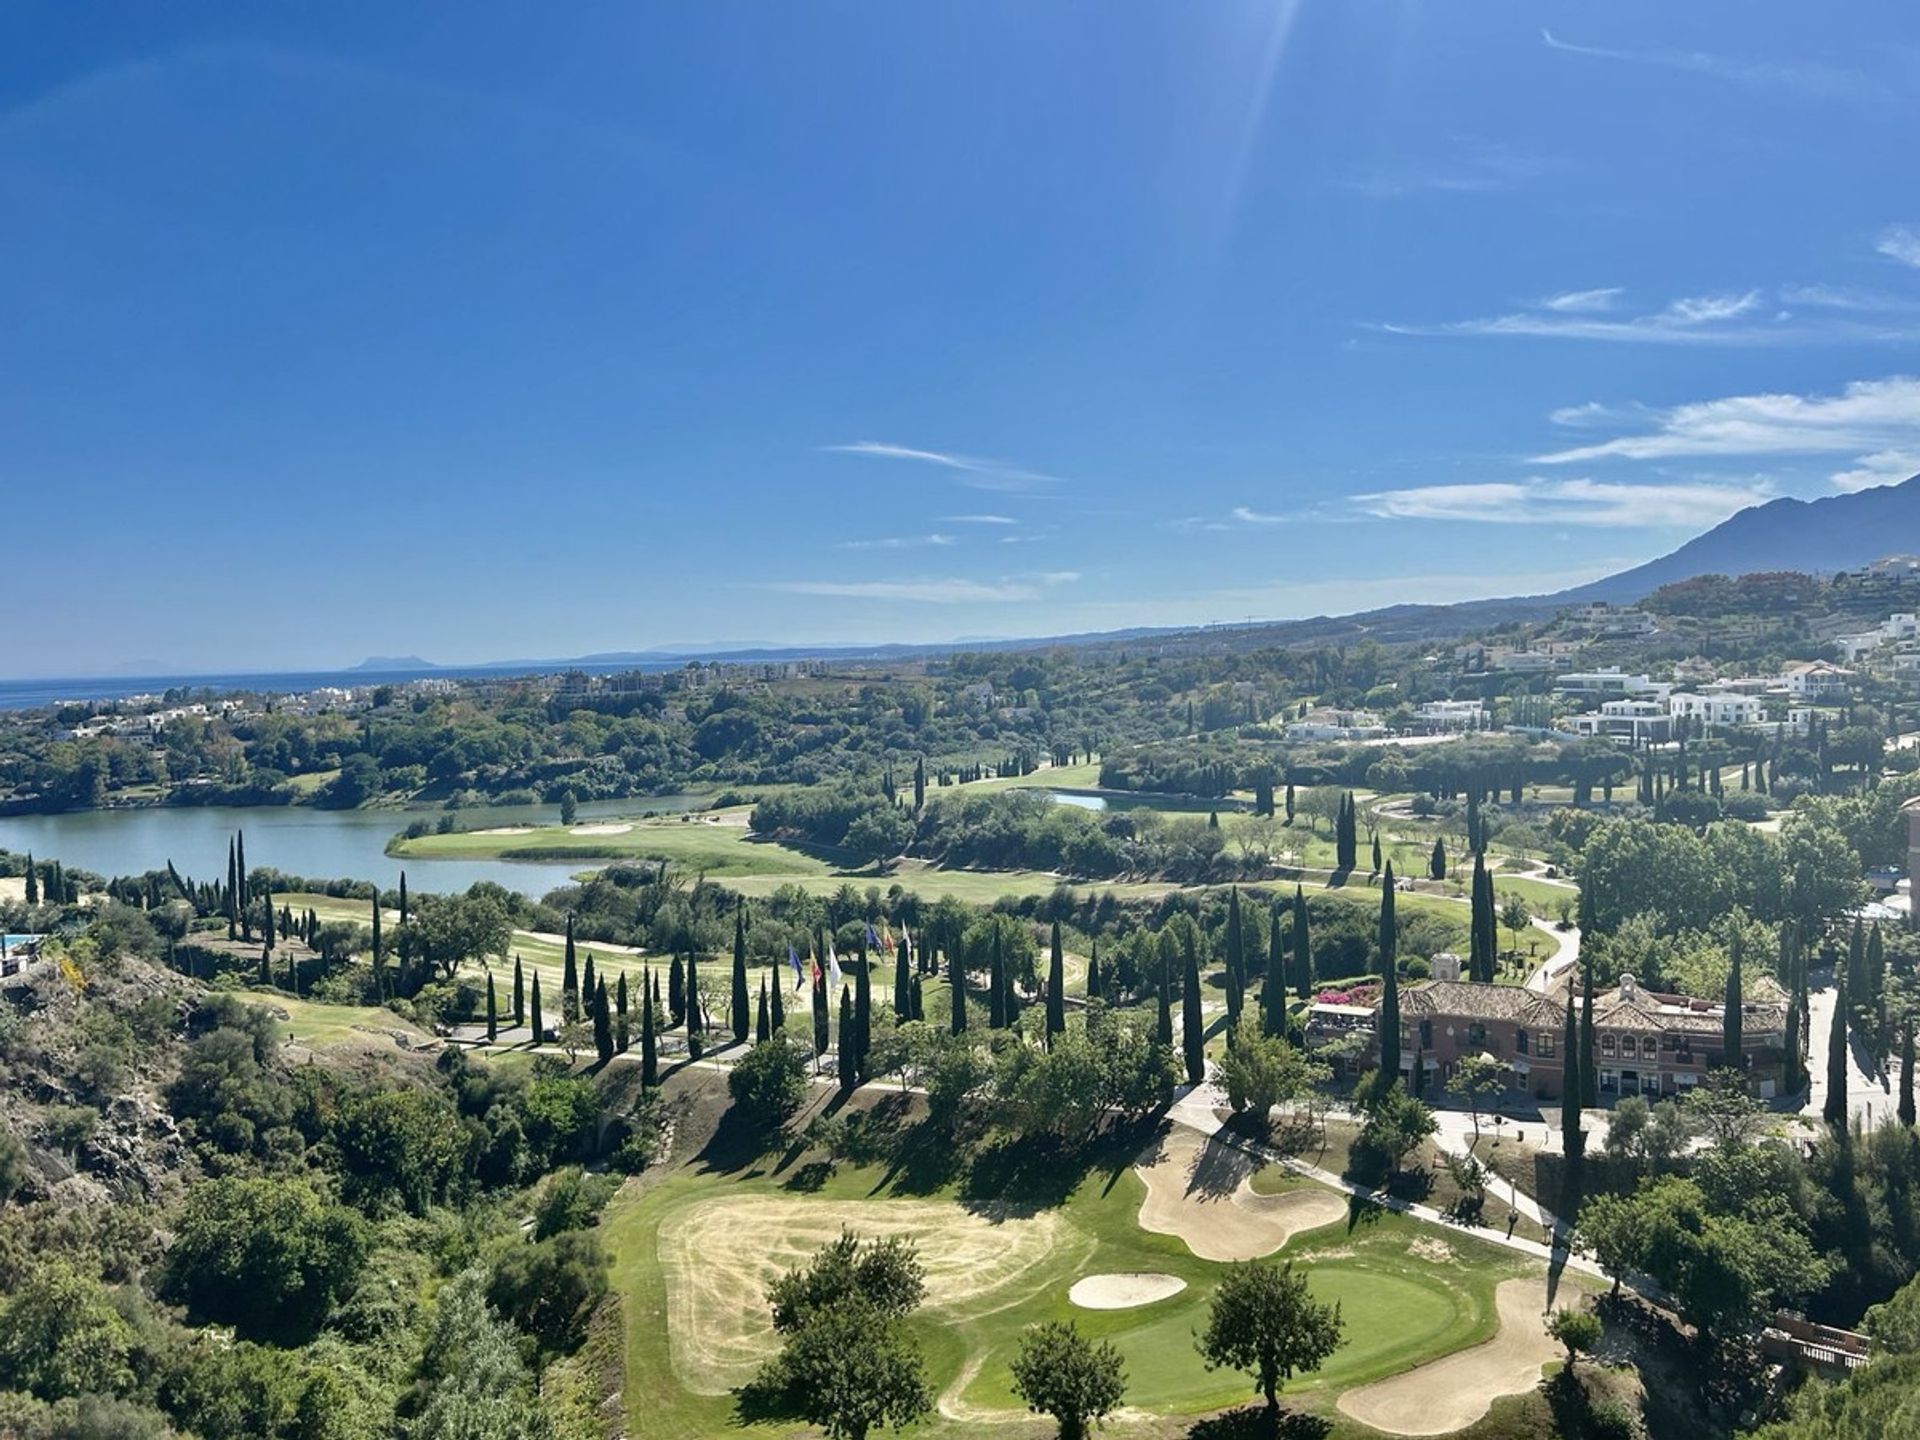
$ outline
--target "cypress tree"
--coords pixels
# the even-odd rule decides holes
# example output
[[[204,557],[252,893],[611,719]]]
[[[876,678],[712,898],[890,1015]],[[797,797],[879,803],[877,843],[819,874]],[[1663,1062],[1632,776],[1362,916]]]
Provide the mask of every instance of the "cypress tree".
[[[1102,997],[1105,990],[1105,982],[1101,972],[1097,941],[1093,941],[1091,945],[1086,986],[1086,993],[1089,1000]]]
[[[263,986],[271,986],[273,982],[271,972],[271,948],[263,946],[259,963],[259,983]]]
[[[863,1081],[868,1078],[867,1068],[871,1042],[871,986],[869,958],[864,932],[858,948],[858,966],[855,977],[854,1031],[856,1075]]]
[[[829,1047],[829,1013],[825,974],[816,974],[812,985],[811,1002],[811,1016],[815,1057],[823,1057]]]
[[[857,1082],[858,1059],[855,1044],[855,1028],[853,1002],[849,989],[844,984],[840,1004],[840,1016],[837,1072],[840,1085],[843,1090],[850,1090]]]
[[[1581,1104],[1583,1108],[1596,1108],[1599,1104],[1599,1076],[1596,1061],[1594,1020],[1593,1016],[1594,998],[1593,972],[1591,966],[1583,966],[1583,996],[1579,1038],[1580,1042],[1579,1058],[1581,1082]]]
[[[536,970],[532,978],[530,1002],[531,1045],[538,1046],[544,1039],[541,986],[540,976]]]
[[[581,991],[584,998],[584,1004],[590,1009],[596,986],[596,979],[594,959],[590,951],[584,951],[583,956]]]
[[[1901,1051],[1901,1076],[1898,1103],[1898,1117],[1901,1124],[1911,1128],[1916,1122],[1915,1089],[1915,1046],[1914,1019],[1910,1014],[1904,1021]]]
[[[1286,1001],[1287,993],[1286,948],[1282,930],[1283,906],[1277,901],[1270,906],[1268,958],[1262,993],[1262,1031],[1269,1036],[1283,1035],[1287,1029]]]
[[[1563,1061],[1562,1110],[1563,1147],[1569,1172],[1569,1185],[1572,1181],[1571,1172],[1583,1151],[1584,1139],[1580,1114],[1584,1080],[1581,1072],[1579,1032],[1575,1014],[1573,988],[1569,985],[1562,1041]]]
[[[225,904],[225,913],[229,941],[234,941],[237,933],[236,895],[238,890],[237,867],[234,839],[230,836],[229,843]],[[27,904],[34,905],[38,903],[38,887],[30,852],[27,859]]]
[[[1246,971],[1246,957],[1240,900],[1236,885],[1230,888],[1230,895],[1226,942],[1227,951],[1225,968],[1228,1039],[1231,1045],[1234,1031],[1238,1025],[1243,1006]]]
[[[1173,1031],[1171,1011],[1171,988],[1172,978],[1170,960],[1163,949],[1159,954],[1157,982],[1155,987],[1157,1000],[1155,1038],[1158,1045],[1170,1051],[1173,1043]]]
[[[1378,1025],[1380,1033],[1380,1067],[1383,1085],[1389,1084],[1398,1077],[1401,1067],[1400,1011],[1397,972],[1397,931],[1393,869],[1389,861],[1383,872],[1378,944],[1381,952],[1381,966],[1384,979]]]
[[[1293,907],[1293,921],[1292,932],[1296,989],[1297,996],[1302,1002],[1310,1001],[1314,983],[1308,909],[1302,888],[1297,884]]]
[[[916,759],[913,781],[914,801],[914,809],[917,813],[925,807],[926,773],[924,757]]]
[[[630,1047],[629,996],[627,978],[623,970],[617,976],[615,1038],[616,1048],[619,1053],[626,1053]]]
[[[1495,933],[1489,912],[1488,875],[1483,854],[1475,851],[1471,885],[1471,901],[1469,979],[1480,984],[1492,981],[1494,971],[1492,941]]]
[[[950,1016],[950,1033],[956,1036],[964,1033],[968,1027],[968,1018],[965,995],[965,979],[959,947],[954,947],[949,957]]]
[[[1723,1000],[1722,1065],[1738,1070],[1744,1070],[1743,1039],[1743,1013],[1742,947],[1739,934],[1736,929],[1730,944],[1730,967]]]
[[[669,1024],[674,1026],[680,1024],[685,1015],[685,987],[681,956],[677,953],[672,956],[669,974],[668,1003]]]
[[[1861,921],[1856,918],[1851,931],[1845,980],[1847,992],[1857,1003],[1868,994],[1864,939],[1864,928]]]
[[[922,977],[916,974],[911,979],[911,1019],[915,1021],[925,1021]]]
[[[1429,877],[1436,881],[1444,881],[1447,877],[1447,859],[1444,838],[1436,837],[1429,859]]]
[[[1294,821],[1296,810],[1296,792],[1294,783],[1290,781],[1285,784],[1284,796],[1285,822],[1290,827]]]
[[[1061,927],[1056,919],[1052,924],[1048,981],[1045,1014],[1046,1035],[1050,1046],[1052,1037],[1066,1029],[1064,1003],[1064,956]]]
[[[288,984],[290,992],[297,998],[299,997],[298,968],[297,957],[293,951],[289,950],[287,954],[288,966]]]
[[[1005,1028],[1008,1022],[1006,1003],[1006,987],[1000,928],[996,921],[993,931],[989,980],[989,1027],[994,1030]]]
[[[523,962],[520,956],[515,954],[512,997],[513,1013],[513,1027],[518,1028],[525,1024],[525,983]]]
[[[655,1005],[651,992],[652,978],[649,970],[643,969],[641,1023],[642,1078],[645,1085],[658,1084],[658,1068]]]
[[[763,976],[758,998],[755,1026],[755,1035],[756,1043],[763,1043],[771,1038],[772,1031],[767,981]]]
[[[564,1020],[569,1023],[580,1018],[580,994],[574,931],[574,916],[569,912],[566,923],[564,947],[562,1011]]]
[[[1205,1051],[1198,958],[1194,930],[1188,927],[1183,935],[1185,969],[1182,1002],[1182,1038],[1186,1072],[1189,1083],[1198,1085],[1205,1077]]]
[[[784,979],[778,972],[776,960],[775,973],[770,984],[770,1009],[771,1025],[774,1033],[783,1033],[785,1025],[785,1013],[783,996],[784,988]]]
[[[591,1004],[593,1037],[597,1056],[602,1066],[610,1062],[614,1053],[614,1041],[608,997],[603,978],[597,982],[593,992]]]
[[[384,962],[384,944],[382,934],[382,909],[377,888],[372,903],[372,956],[376,972]]]
[[[1380,874],[1383,868],[1382,857],[1382,849],[1377,832],[1372,838],[1372,873]]]
[[[493,974],[489,970],[487,982],[486,1017],[486,1037],[489,1044],[496,1043],[498,1038],[498,1012],[495,980]]]
[[[1848,1068],[1847,1044],[1849,995],[1846,975],[1839,978],[1829,1034],[1827,1090],[1823,1107],[1823,1117],[1835,1130],[1845,1133],[1848,1121],[1848,1100],[1847,1096]]]
[[[1800,1021],[1800,993],[1789,972],[1789,997],[1784,1029],[1784,1064],[1783,1087],[1789,1094],[1797,1093],[1804,1081],[1799,1041]]]
[[[749,1026],[749,997],[746,954],[745,909],[743,904],[736,908],[736,922],[732,956],[731,1023],[735,1042],[745,1042]]]
[[[912,1019],[912,975],[909,946],[903,929],[902,941],[896,946],[893,988],[893,1003],[896,1020],[905,1021]]]
[[[407,924],[410,919],[410,910],[406,872],[402,870],[399,876],[399,905],[401,924]]]
[[[237,830],[235,836],[236,870],[236,907],[243,941],[251,939],[251,923],[247,907],[250,899],[249,882],[244,847],[244,832]]]
[[[685,1023],[691,1037],[696,1031],[704,1032],[707,1019],[697,977],[697,955],[690,949],[685,957],[683,1002],[686,1016]],[[697,1046],[700,1042],[696,1040],[689,1043]],[[697,1059],[698,1049],[694,1051]]]

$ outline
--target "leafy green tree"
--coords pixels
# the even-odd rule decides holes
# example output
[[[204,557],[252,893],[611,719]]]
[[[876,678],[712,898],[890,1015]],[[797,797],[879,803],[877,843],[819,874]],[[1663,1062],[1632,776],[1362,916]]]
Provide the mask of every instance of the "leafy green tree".
[[[1250,1372],[1270,1411],[1278,1414],[1278,1390],[1292,1375],[1317,1370],[1342,1342],[1343,1328],[1339,1303],[1327,1304],[1313,1300],[1304,1272],[1296,1272],[1291,1261],[1278,1265],[1256,1262],[1231,1265],[1213,1297],[1207,1327],[1196,1343],[1208,1369],[1226,1368]]]
[[[864,1241],[851,1229],[843,1229],[840,1235],[817,1251],[806,1267],[787,1270],[768,1289],[768,1299],[776,1332],[794,1334],[822,1313],[857,1298],[885,1319],[902,1319],[917,1309],[926,1296],[925,1269],[912,1242],[898,1237]]]
[[[1226,1089],[1230,1106],[1237,1113],[1248,1113],[1264,1126],[1273,1107],[1302,1098],[1329,1075],[1328,1067],[1309,1059],[1283,1036],[1266,1034],[1259,1022],[1250,1016],[1243,1018],[1239,1031],[1219,1065],[1219,1079]]]
[[[803,1105],[808,1091],[807,1062],[805,1055],[782,1034],[778,1034],[751,1048],[728,1072],[728,1090],[733,1103],[750,1123],[759,1128],[770,1130],[782,1125]]]
[[[876,1425],[900,1428],[929,1413],[934,1403],[920,1352],[900,1327],[865,1300],[855,1297],[825,1310],[789,1337],[779,1356],[761,1376],[762,1387],[785,1397],[802,1418],[820,1427],[829,1440],[864,1440]]]
[[[26,1391],[46,1401],[89,1393],[117,1393],[131,1389],[135,1377],[130,1363],[137,1336],[98,1281],[77,1271],[65,1258],[58,1257],[32,1265],[0,1307],[0,1386]]]
[[[1548,1334],[1567,1349],[1567,1369],[1572,1370],[1579,1355],[1591,1352],[1599,1343],[1602,1331],[1601,1319],[1590,1310],[1579,1308],[1561,1308],[1554,1311],[1548,1322]]]
[[[1125,1395],[1126,1377],[1120,1353],[1108,1341],[1093,1342],[1080,1335],[1074,1323],[1053,1321],[1030,1327],[1021,1335],[1019,1351],[1011,1364],[1014,1391],[1034,1412],[1051,1415],[1058,1424],[1061,1440],[1083,1440],[1090,1422],[1097,1423],[1119,1406]]]
[[[511,1329],[486,1298],[490,1277],[484,1269],[474,1268],[459,1274],[439,1291],[433,1328],[424,1348],[421,1382],[426,1399],[408,1433],[409,1440],[547,1440],[553,1433]]]
[[[497,1262],[487,1290],[488,1301],[505,1317],[534,1339],[544,1352],[554,1354],[572,1351],[584,1337],[588,1319],[608,1288],[606,1259],[598,1238],[589,1230],[567,1230],[535,1243],[508,1247]]]
[[[1480,1113],[1486,1100],[1504,1091],[1509,1081],[1510,1069],[1505,1063],[1490,1055],[1482,1053],[1464,1056],[1455,1067],[1449,1088],[1469,1104],[1474,1130],[1473,1142],[1476,1146],[1480,1138]]]
[[[424,1215],[431,1206],[447,1199],[461,1174],[466,1155],[466,1136],[452,1107],[440,1094],[406,1089],[394,1089],[360,1094],[343,1103],[334,1133],[342,1176],[342,1194],[365,1210],[376,1214],[397,1204],[412,1215]]]

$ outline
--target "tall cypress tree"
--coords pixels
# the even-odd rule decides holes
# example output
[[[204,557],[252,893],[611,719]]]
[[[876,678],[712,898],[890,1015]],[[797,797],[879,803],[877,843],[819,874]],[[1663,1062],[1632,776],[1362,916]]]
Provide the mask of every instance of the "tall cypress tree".
[[[922,977],[916,974],[911,977],[911,1019],[915,1021],[925,1021]]]
[[[786,1019],[783,996],[784,988],[784,978],[779,974],[776,960],[774,975],[770,984],[770,1013],[772,1029],[776,1033],[783,1033]]]
[[[567,916],[564,944],[562,1012],[564,1021],[570,1023],[580,1018],[580,996],[574,928],[574,918],[571,912]]]
[[[1594,1019],[1594,992],[1593,971],[1591,966],[1583,966],[1583,996],[1580,1026],[1580,1047],[1579,1058],[1581,1082],[1580,1098],[1583,1108],[1597,1108],[1599,1104],[1599,1076],[1596,1059]]]
[[[544,1040],[544,1031],[540,975],[536,971],[532,978],[530,1002],[531,1044],[537,1046]]]
[[[270,947],[263,946],[259,962],[259,983],[263,986],[271,986],[273,982],[271,971],[271,951]]]
[[[1429,857],[1429,877],[1436,881],[1444,881],[1447,877],[1447,858],[1444,838],[1436,837]]]
[[[916,759],[913,779],[914,809],[917,813],[925,807],[926,773],[924,757]]]
[[[678,1025],[684,1016],[685,1002],[684,998],[685,992],[681,956],[675,953],[671,958],[670,964],[668,998],[669,1025]]]
[[[1904,1021],[1901,1049],[1901,1076],[1897,1111],[1900,1124],[1912,1128],[1916,1123],[1915,1084],[1915,1027],[1913,1015],[1909,1014]]]
[[[1845,1132],[1848,1122],[1848,1063],[1847,1048],[1849,996],[1847,978],[1844,974],[1839,978],[1829,1032],[1827,1090],[1823,1107],[1823,1117],[1835,1130]]]
[[[993,930],[989,979],[989,1025],[992,1030],[1006,1028],[1007,1022],[1005,972],[1000,929],[996,921]]]
[[[1573,988],[1569,984],[1561,1048],[1564,1053],[1561,1112],[1563,1135],[1563,1149],[1569,1171],[1576,1164],[1583,1149],[1584,1138],[1580,1114],[1584,1081],[1581,1073],[1579,1031],[1575,1013]]]
[[[855,979],[854,1029],[856,1075],[863,1081],[868,1078],[868,1061],[871,1045],[871,984],[869,956],[864,932],[858,948],[858,962]]]
[[[237,936],[237,896],[238,892],[237,865],[234,839],[230,836],[229,843],[225,904],[225,915],[229,942]],[[30,852],[27,858],[26,900],[28,905],[36,905],[39,899],[38,884],[32,857]],[[375,907],[377,912],[378,904],[376,896]]]
[[[1202,1015],[1199,964],[1194,930],[1189,926],[1184,932],[1184,982],[1182,1000],[1182,1040],[1186,1072],[1189,1083],[1198,1084],[1204,1079],[1205,1067],[1204,1025]]]
[[[1262,1016],[1263,1032],[1270,1036],[1283,1035],[1287,1028],[1287,992],[1286,947],[1282,929],[1283,906],[1277,900],[1270,906],[1268,958],[1262,993]]]
[[[896,945],[893,987],[893,1005],[896,1019],[903,1022],[912,1019],[912,973],[910,961],[910,949],[903,929],[902,940]]]
[[[382,909],[377,888],[372,903],[372,959],[377,974],[384,964],[385,951],[382,933]]]
[[[745,1042],[749,1027],[749,995],[747,973],[745,910],[744,903],[736,908],[736,922],[732,956],[731,1021],[735,1042]]]
[[[596,975],[594,959],[590,951],[583,951],[583,959],[581,989],[585,1005],[590,1010],[596,986]]]
[[[655,1004],[651,994],[652,980],[649,970],[643,969],[641,1029],[642,1075],[644,1085],[658,1084],[658,1067]]]
[[[755,1035],[757,1043],[763,1043],[771,1038],[772,1031],[767,982],[763,976],[758,998]]]
[[[1057,919],[1052,923],[1048,983],[1045,1012],[1045,1026],[1049,1047],[1053,1036],[1063,1032],[1066,1028],[1064,1002],[1064,957],[1061,927]]]
[[[596,982],[591,1003],[593,1036],[597,1055],[601,1064],[605,1065],[612,1059],[614,1052],[614,1039],[607,991],[603,978]]]
[[[399,905],[401,924],[407,924],[410,919],[410,908],[406,872],[402,870],[399,876]]]
[[[956,946],[950,950],[949,965],[950,1014],[949,1020],[950,1033],[956,1036],[964,1033],[968,1027],[968,1017],[965,992],[965,977],[960,948]]]
[[[1244,995],[1247,970],[1242,911],[1237,886],[1230,888],[1226,943],[1227,954],[1225,967],[1228,1040],[1230,1045],[1244,1005]]]
[[[512,997],[513,1013],[513,1027],[518,1028],[525,1024],[525,983],[523,961],[517,953],[515,958]]]
[[[685,1007],[685,1022],[690,1038],[690,1044],[696,1059],[699,1053],[698,1048],[703,1038],[706,1021],[703,999],[699,989],[697,974],[697,954],[689,949],[685,958],[683,1003]]]
[[[1730,967],[1723,998],[1722,1065],[1738,1070],[1744,1070],[1742,1005],[1743,1001],[1742,949],[1739,931],[1735,929],[1730,944]]]
[[[1383,1087],[1399,1077],[1401,1066],[1400,1010],[1397,971],[1397,928],[1393,869],[1389,861],[1383,872],[1378,944],[1381,952],[1381,968],[1384,979],[1379,1017],[1380,1068]]]
[[[838,1059],[837,1071],[840,1085],[843,1090],[851,1090],[857,1083],[858,1063],[853,1002],[850,990],[843,984],[840,1008]]]
[[[249,880],[244,847],[244,832],[237,830],[235,836],[236,866],[236,906],[243,940],[251,940],[251,923],[248,907],[250,899]]]
[[[1471,902],[1469,980],[1480,983],[1490,983],[1494,974],[1492,943],[1495,935],[1490,912],[1489,878],[1483,853],[1475,851],[1471,884]]]
[[[1372,856],[1372,873],[1377,874],[1381,873],[1383,867],[1382,860],[1382,848],[1377,832],[1373,835],[1371,844]]]
[[[1800,1026],[1800,993],[1790,967],[1788,977],[1788,1003],[1783,1034],[1784,1050],[1783,1087],[1788,1094],[1796,1093],[1804,1082],[1799,1038]]]
[[[496,1043],[498,1038],[498,1011],[495,978],[489,969],[487,981],[486,1016],[486,1037],[489,1044]]]
[[[615,1036],[616,1050],[620,1053],[626,1053],[630,1047],[629,1008],[629,994],[626,974],[624,970],[618,973],[616,995]]]
[[[828,1049],[830,1041],[829,1006],[824,974],[817,973],[812,984],[811,1011],[813,1046],[816,1059],[824,1056]]]

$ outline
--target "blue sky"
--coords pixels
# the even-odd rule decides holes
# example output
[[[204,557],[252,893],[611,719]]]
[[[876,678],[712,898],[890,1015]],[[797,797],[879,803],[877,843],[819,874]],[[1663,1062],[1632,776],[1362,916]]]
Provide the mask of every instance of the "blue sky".
[[[81,674],[154,660],[176,668],[321,667],[394,652],[451,662],[712,641],[934,640],[1272,617],[1557,588],[1651,557],[1758,497],[1828,494],[1920,471],[1920,15],[1905,7],[1735,3],[1080,3],[502,6],[98,5],[52,0],[0,12],[0,531],[6,538],[0,674]]]

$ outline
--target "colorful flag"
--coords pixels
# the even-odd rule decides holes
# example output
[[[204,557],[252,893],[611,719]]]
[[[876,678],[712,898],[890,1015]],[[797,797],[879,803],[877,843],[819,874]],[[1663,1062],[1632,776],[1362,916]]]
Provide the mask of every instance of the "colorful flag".
[[[843,976],[833,944],[829,939],[828,946],[828,960],[832,984],[836,987],[840,987],[843,983]]]
[[[790,943],[788,947],[790,965],[796,977],[796,990],[802,986],[805,978],[800,961],[795,949]]]
[[[891,933],[890,924],[883,919],[880,942],[884,953],[891,955],[895,949],[895,943]]]

